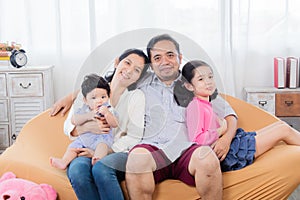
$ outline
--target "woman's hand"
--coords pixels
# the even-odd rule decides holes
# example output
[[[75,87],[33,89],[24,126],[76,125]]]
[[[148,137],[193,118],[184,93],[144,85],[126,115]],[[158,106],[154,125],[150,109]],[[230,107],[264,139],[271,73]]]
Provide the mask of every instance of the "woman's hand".
[[[92,158],[94,155],[94,151],[88,148],[76,148],[75,151],[76,152],[78,156],[82,156]]]
[[[76,126],[76,131],[78,136],[79,135],[86,132],[92,132],[98,134],[105,134],[109,133],[110,129],[110,127],[107,123],[105,119],[102,117],[99,119],[97,119],[89,121],[79,126]]]
[[[65,96],[67,97],[64,97],[55,102],[50,111],[50,115],[53,116],[57,115],[61,110],[61,115],[64,116],[70,108],[71,107],[73,102],[71,98],[69,96]]]

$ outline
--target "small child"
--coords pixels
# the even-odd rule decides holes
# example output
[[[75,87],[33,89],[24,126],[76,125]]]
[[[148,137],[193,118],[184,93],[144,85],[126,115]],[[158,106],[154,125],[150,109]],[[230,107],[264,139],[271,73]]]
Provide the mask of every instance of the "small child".
[[[117,119],[109,109],[110,107],[108,103],[109,99],[110,91],[110,87],[108,83],[101,77],[95,74],[86,75],[81,86],[81,89],[83,96],[84,105],[76,111],[71,120],[75,126],[79,126],[89,121],[94,120],[98,120],[103,116],[107,122],[112,128],[116,128],[118,125]],[[78,156],[77,153],[76,148],[89,148],[94,150],[94,155],[92,158],[92,163],[93,165],[99,160],[108,154],[110,147],[113,142],[113,137],[111,132],[107,134],[99,134],[88,132],[82,134],[76,138],[76,140],[71,143],[62,158],[51,157],[50,162],[52,166],[61,169],[66,169],[70,162]]]
[[[210,103],[210,98],[216,91],[216,86],[212,69],[209,65],[202,61],[198,60],[187,62],[183,67],[182,74],[186,81],[184,84],[186,88],[194,94],[194,98],[189,104],[186,110],[186,117],[189,139],[201,145],[213,145],[223,133],[225,133],[227,126],[225,120],[219,120],[214,112]],[[221,163],[222,171],[227,171],[240,169],[253,163],[254,159],[270,149],[277,144],[281,140],[290,145],[300,145],[300,133],[281,120],[254,132],[246,132],[240,128],[236,129],[236,134],[231,143],[229,152],[226,157]]]
[[[194,93],[194,97],[187,107],[186,111],[187,115],[187,119],[188,135],[190,140],[198,144],[203,145],[211,145],[226,131],[227,127],[226,120],[218,117],[213,111],[212,106],[210,102],[212,96],[216,90],[216,85],[213,78],[213,73],[211,69],[208,65],[201,61],[197,62],[191,61],[184,66],[182,73],[184,77],[188,82],[184,83],[186,88]],[[197,70],[194,69],[194,64],[198,64],[195,68],[196,69],[197,66]]]

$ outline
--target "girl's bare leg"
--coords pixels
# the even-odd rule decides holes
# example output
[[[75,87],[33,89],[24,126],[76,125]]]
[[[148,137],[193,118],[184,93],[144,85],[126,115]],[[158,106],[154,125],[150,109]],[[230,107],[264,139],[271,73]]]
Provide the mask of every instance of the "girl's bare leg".
[[[279,121],[272,124],[257,131],[257,135],[255,136],[256,140],[256,150],[255,157],[259,156],[273,147],[280,141],[283,141],[289,145],[296,145],[300,146],[300,133],[286,123],[282,121]]]

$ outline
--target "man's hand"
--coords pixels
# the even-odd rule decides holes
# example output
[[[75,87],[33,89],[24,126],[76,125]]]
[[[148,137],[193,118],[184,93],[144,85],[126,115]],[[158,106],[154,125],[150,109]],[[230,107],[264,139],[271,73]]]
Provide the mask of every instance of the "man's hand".
[[[223,161],[227,155],[228,151],[229,151],[231,142],[235,135],[237,127],[237,119],[236,117],[232,115],[229,115],[225,117],[225,119],[227,123],[227,129],[224,133],[215,143],[212,147],[212,148],[216,154],[220,161]]]
[[[226,132],[227,128],[227,121],[226,120],[222,118],[218,118],[218,119],[220,126],[217,130],[219,134],[219,136],[221,136]]]
[[[231,141],[230,139],[226,138],[225,134],[224,136],[220,137],[214,144],[212,147],[212,148],[216,154],[220,161],[223,161],[225,158],[228,152],[230,147]]]

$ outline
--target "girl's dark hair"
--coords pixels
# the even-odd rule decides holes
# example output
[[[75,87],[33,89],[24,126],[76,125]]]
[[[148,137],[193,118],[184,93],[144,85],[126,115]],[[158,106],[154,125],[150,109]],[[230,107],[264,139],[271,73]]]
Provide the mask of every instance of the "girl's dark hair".
[[[184,81],[185,82],[183,77],[180,78],[182,79],[180,79],[175,82],[174,91],[174,98],[177,104],[182,107],[187,107],[190,102],[193,98],[194,96],[193,92],[189,91],[184,85]]]
[[[182,71],[182,75],[185,79],[187,82],[191,83],[192,78],[194,77],[195,73],[194,69],[198,68],[196,67],[207,66],[211,68],[210,65],[209,65],[203,61],[199,60],[193,60],[189,62],[188,62],[183,66]]]
[[[159,35],[154,37],[148,42],[147,47],[147,54],[150,60],[151,56],[151,51],[156,43],[158,43],[158,42],[166,40],[172,42],[175,46],[176,49],[179,54],[180,54],[180,50],[179,43],[173,38],[169,35],[167,34],[161,34],[163,35]]]
[[[142,50],[133,48],[132,49],[128,49],[123,52],[119,57],[119,62],[126,58],[127,57],[132,54],[135,54],[143,58],[145,63],[145,65],[140,76],[140,77],[137,82],[141,79],[148,69],[149,65],[149,60],[145,53]],[[114,68],[113,72],[109,72],[104,76],[106,81],[109,82],[111,82],[116,70],[116,68]],[[127,88],[130,90],[135,89],[136,87],[136,83],[134,83]]]
[[[96,88],[101,88],[106,90],[109,97],[110,95],[110,87],[107,81],[102,77],[96,74],[89,74],[84,77],[84,80],[81,85],[81,90],[84,97],[86,98],[87,94]]]

